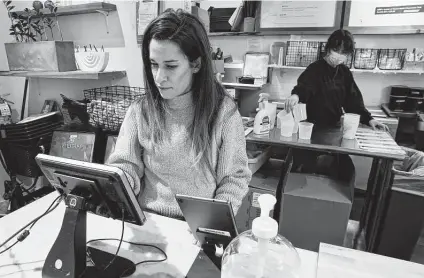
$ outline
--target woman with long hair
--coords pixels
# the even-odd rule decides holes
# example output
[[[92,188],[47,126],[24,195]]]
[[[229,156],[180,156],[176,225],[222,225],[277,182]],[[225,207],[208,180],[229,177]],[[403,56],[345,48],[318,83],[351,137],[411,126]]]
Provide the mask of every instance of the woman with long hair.
[[[230,201],[236,214],[247,191],[251,176],[248,164],[242,119],[233,100],[214,76],[209,42],[206,30],[200,21],[192,15],[181,10],[167,10],[149,24],[144,33],[142,44],[142,54],[144,66],[145,95],[130,107],[122,124],[114,152],[106,163],[119,167],[126,173],[143,209],[171,217],[183,217],[175,198],[175,194],[181,194]]]

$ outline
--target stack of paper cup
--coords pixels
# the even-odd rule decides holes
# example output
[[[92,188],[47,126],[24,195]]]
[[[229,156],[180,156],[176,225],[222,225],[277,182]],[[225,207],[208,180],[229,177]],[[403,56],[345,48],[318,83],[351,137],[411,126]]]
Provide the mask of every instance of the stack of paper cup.
[[[348,139],[354,139],[359,125],[360,119],[360,115],[357,114],[347,113],[343,115],[343,138]]]

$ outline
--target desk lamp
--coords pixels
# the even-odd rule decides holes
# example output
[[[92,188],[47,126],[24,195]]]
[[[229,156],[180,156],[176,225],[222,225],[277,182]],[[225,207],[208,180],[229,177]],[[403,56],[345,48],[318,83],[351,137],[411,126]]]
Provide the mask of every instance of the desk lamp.
[[[42,278],[48,278],[113,277],[125,277],[134,273],[136,269],[135,263],[126,259],[95,248],[86,246],[86,217],[88,212],[124,221],[141,226],[146,220],[145,216],[140,207],[129,183],[123,171],[115,167],[47,155],[39,154],[36,158],[38,165],[50,183],[65,199],[66,209],[60,232],[45,261],[42,271]],[[87,266],[86,255],[87,250],[96,266]]]

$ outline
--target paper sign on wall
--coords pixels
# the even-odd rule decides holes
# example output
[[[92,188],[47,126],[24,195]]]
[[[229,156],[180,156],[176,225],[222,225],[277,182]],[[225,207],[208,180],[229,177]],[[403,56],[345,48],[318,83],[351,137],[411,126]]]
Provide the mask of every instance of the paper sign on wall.
[[[137,36],[141,36],[143,35],[146,28],[151,21],[158,16],[158,8],[159,8],[157,0],[141,0],[143,1],[138,1],[137,6]]]

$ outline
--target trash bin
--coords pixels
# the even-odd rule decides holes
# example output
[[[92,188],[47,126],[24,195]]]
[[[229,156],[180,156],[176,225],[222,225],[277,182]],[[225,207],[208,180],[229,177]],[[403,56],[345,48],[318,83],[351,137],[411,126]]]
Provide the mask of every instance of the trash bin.
[[[380,236],[380,240],[377,244],[377,253],[383,255],[405,260],[410,260],[422,230],[424,222],[424,152],[419,151],[407,148],[402,148],[406,151],[407,155],[402,164],[393,168],[394,180],[390,200]]]

